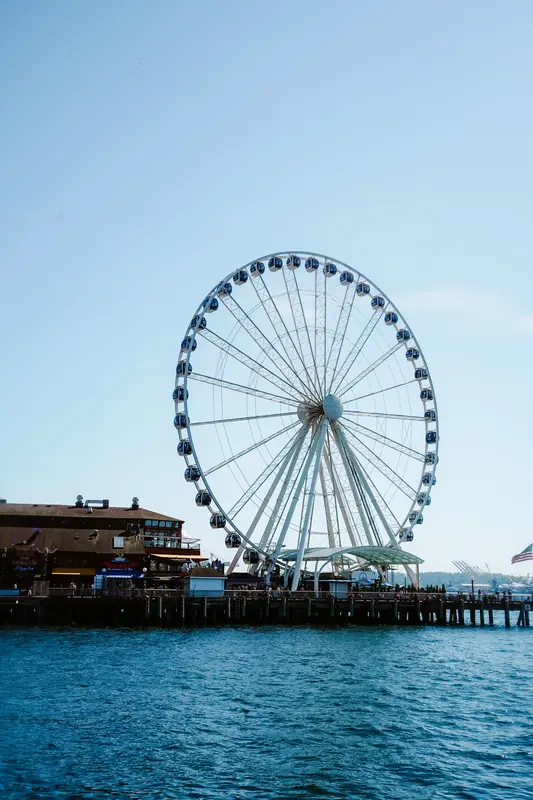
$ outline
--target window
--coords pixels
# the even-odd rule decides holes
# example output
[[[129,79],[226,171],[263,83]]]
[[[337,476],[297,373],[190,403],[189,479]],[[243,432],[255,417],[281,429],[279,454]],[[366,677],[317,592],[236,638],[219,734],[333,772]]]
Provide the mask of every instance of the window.
[[[147,527],[151,527],[153,523],[152,524],[152,520],[146,520],[145,522],[145,526]]]
[[[122,536],[114,536],[113,539],[113,548],[117,549],[121,549],[124,548],[124,537]]]
[[[172,526],[172,522],[170,521],[166,521],[166,526],[167,528],[171,528]]]

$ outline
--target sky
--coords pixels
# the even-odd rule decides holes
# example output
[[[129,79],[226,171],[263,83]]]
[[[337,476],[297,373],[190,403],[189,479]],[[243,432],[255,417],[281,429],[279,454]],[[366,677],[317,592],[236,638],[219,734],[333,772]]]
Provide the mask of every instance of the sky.
[[[120,505],[139,495],[141,506],[185,519],[187,533],[201,537],[206,550],[227,558],[219,533],[209,530],[208,515],[196,508],[177,453],[172,392],[179,345],[188,321],[207,290],[233,269],[265,253],[292,248],[330,254],[371,276],[407,316],[429,362],[438,400],[441,436],[438,481],[415,548],[428,569],[451,569],[454,558],[508,572],[511,557],[533,541],[531,514],[533,422],[531,414],[533,325],[531,256],[533,207],[533,6],[528,2],[451,2],[348,0],[225,0],[113,0],[4,0],[0,7],[0,149],[0,267],[2,367],[0,390],[0,495],[12,502],[70,503],[78,493]]]

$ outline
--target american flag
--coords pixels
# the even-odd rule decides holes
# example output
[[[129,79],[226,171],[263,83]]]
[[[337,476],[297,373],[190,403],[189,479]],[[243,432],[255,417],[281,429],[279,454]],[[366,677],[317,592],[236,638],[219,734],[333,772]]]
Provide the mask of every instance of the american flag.
[[[521,552],[512,558],[512,564],[529,560],[533,560],[533,542]]]

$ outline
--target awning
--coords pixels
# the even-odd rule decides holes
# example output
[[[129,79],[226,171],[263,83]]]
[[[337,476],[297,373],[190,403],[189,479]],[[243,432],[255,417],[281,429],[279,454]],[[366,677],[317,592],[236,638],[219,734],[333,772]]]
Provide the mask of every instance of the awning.
[[[95,568],[84,568],[66,567],[62,568],[58,567],[52,570],[52,575],[75,575],[79,576],[83,575],[90,576],[95,576]]]
[[[338,556],[347,555],[352,555],[373,565],[387,566],[392,565],[414,565],[423,563],[423,559],[415,555],[394,547],[370,546],[358,546],[352,547],[321,548],[317,547],[304,550],[303,561],[329,561]],[[298,550],[287,550],[280,553],[281,558],[288,561],[296,561],[298,556]]]

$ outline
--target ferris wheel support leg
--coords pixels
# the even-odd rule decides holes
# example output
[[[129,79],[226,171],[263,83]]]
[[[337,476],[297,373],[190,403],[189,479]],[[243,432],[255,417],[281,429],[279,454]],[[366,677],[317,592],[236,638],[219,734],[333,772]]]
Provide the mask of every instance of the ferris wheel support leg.
[[[320,470],[319,474],[322,494],[323,496],[326,520],[329,546],[331,548],[336,546],[331,510],[329,502],[323,464],[320,462]]]
[[[297,591],[301,572],[303,556],[305,548],[308,538],[315,498],[316,485],[320,468],[323,449],[328,428],[328,421],[325,416],[318,428],[316,436],[315,462],[310,485],[305,515],[301,531],[296,562],[292,582],[292,591]]]
[[[227,575],[232,574],[243,552],[244,552],[245,546],[241,544],[237,550],[233,559],[232,560],[228,569]]]
[[[314,593],[317,598],[319,594],[319,584],[320,576],[325,567],[328,566],[329,562],[326,562],[319,567],[317,562],[316,564],[314,578]]]
[[[344,445],[343,438],[340,437],[341,432],[337,425],[333,425],[333,435],[338,449],[353,493],[357,508],[364,530],[368,544],[374,546],[375,542],[361,499],[359,490],[353,477],[352,469]]]
[[[288,530],[301,493],[306,480],[319,444],[320,433],[324,424],[328,421],[324,419],[313,439],[299,478],[293,497],[272,557],[272,565],[276,564]]]
[[[285,471],[288,477],[292,474],[310,425],[303,425],[301,431],[301,433],[295,444],[288,453],[282,464],[264,503],[265,508],[270,499],[280,482]],[[287,491],[288,485],[286,480],[276,501],[274,508],[259,544],[259,549],[264,550],[267,546],[270,539],[271,533]],[[264,508],[259,509],[262,515]]]
[[[309,427],[308,425],[303,425],[301,429],[301,433],[294,445],[287,454],[277,474],[246,535],[250,541],[253,533],[284,474],[287,470],[287,475],[292,474],[293,469],[299,455]],[[259,550],[264,551],[270,538],[271,531],[285,495],[286,487],[284,487],[278,498],[268,523],[259,543]],[[267,575],[267,583],[269,582],[270,574],[270,566]],[[258,567],[254,567],[253,574],[257,574]]]
[[[279,470],[273,482],[251,524],[246,534],[249,541],[253,533],[263,514],[266,507],[278,485],[285,471],[290,460],[295,460],[300,450],[309,426],[304,424],[301,429],[300,434],[293,445],[288,452],[282,462]],[[246,543],[240,545],[228,569],[228,575],[233,572],[240,558],[246,547]],[[268,542],[268,535],[265,539],[265,532],[260,542],[259,549],[263,549],[264,543]],[[270,526],[274,516],[275,510],[269,522]]]

